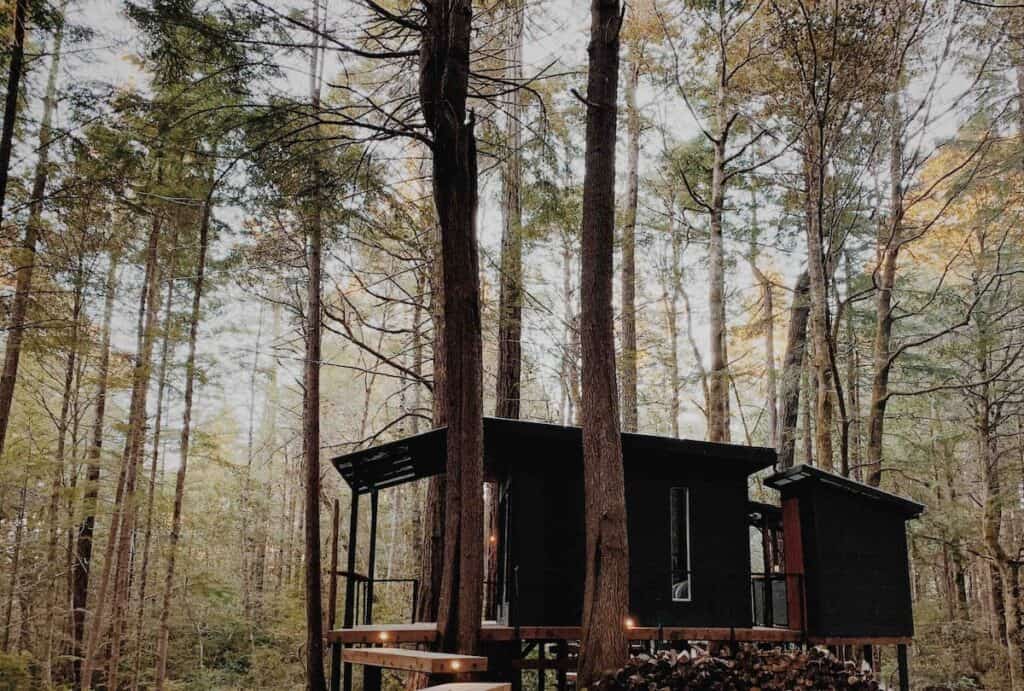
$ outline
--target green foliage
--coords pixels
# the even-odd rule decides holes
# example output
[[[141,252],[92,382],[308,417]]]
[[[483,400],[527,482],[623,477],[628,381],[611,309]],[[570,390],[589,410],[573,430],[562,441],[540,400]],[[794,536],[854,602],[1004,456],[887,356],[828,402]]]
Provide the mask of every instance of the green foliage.
[[[32,673],[32,658],[26,653],[10,653],[0,652],[0,691],[29,691],[38,688],[37,682]]]

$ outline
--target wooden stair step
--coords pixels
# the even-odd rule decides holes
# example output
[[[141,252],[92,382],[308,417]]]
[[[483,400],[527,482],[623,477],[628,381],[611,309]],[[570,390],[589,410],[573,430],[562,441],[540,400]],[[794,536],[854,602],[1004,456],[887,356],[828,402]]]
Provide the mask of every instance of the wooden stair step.
[[[442,684],[424,688],[420,691],[511,691],[511,684],[499,682],[468,682],[464,683],[452,683]]]
[[[343,661],[361,665],[431,674],[448,674],[487,671],[487,657],[393,648],[345,648],[343,652]]]

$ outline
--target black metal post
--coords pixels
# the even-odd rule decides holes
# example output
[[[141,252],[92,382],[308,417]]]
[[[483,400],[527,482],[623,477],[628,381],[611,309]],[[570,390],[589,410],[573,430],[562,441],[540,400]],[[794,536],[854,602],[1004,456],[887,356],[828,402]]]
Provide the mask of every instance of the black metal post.
[[[898,667],[899,685],[900,691],[910,691],[908,656],[907,644],[901,644],[897,646],[897,657]]]
[[[367,572],[368,579],[365,587],[366,601],[364,615],[364,623],[368,625],[372,624],[374,592],[374,588],[378,519],[378,490],[374,489],[371,493],[371,507],[369,553]]]
[[[347,568],[345,602],[345,607],[343,617],[343,628],[351,628],[354,624],[355,588],[355,568],[358,527],[358,493],[353,492],[351,503],[347,557]],[[350,662],[342,664],[343,672],[343,691],[352,691],[352,666]],[[335,674],[332,671],[332,691],[338,691],[334,678]],[[339,645],[338,655],[340,659],[341,653]]]

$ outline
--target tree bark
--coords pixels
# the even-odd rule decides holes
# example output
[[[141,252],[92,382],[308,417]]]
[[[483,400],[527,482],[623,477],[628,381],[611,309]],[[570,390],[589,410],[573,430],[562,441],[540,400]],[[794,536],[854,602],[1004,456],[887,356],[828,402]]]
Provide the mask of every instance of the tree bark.
[[[876,325],[873,346],[873,375],[868,427],[867,468],[867,483],[877,487],[881,482],[885,415],[888,401],[888,384],[892,363],[891,344],[893,321],[893,293],[899,252],[901,247],[903,208],[903,161],[902,114],[896,94],[891,96],[890,117],[890,126],[892,130],[890,153],[890,199],[889,218],[884,231],[879,234],[877,251],[878,265],[874,275],[877,289],[876,304]]]
[[[419,92],[421,107],[433,141],[433,194],[440,227],[443,264],[447,433],[444,552],[438,620],[443,648],[469,654],[477,649],[481,624],[483,576],[483,435],[482,412],[482,347],[480,327],[478,254],[476,237],[477,183],[476,145],[472,115],[467,119],[472,8],[470,0],[428,0],[420,53]]]
[[[55,37],[55,53],[51,65],[40,135],[40,152],[33,183],[28,222],[21,245],[13,254],[14,267],[16,272],[15,289],[8,326],[3,367],[0,377],[0,456],[4,450],[18,371],[35,265],[39,228],[49,170],[48,164],[51,133],[52,112],[56,104],[56,80],[60,57],[59,39]],[[16,0],[7,92],[3,124],[0,134],[0,223],[2,223],[20,86],[23,68],[25,32],[28,15],[29,0]]]
[[[436,622],[437,618],[444,550],[444,499],[446,491],[445,475],[436,475],[429,479],[423,510],[425,523],[421,545],[420,584],[414,619],[421,622]],[[445,357],[445,343],[443,258],[441,249],[440,230],[435,210],[429,214],[430,232],[430,272],[428,278],[431,294],[431,317],[434,336],[432,350],[433,379],[432,421],[435,428],[443,427],[446,423],[446,398],[447,383]]]
[[[82,665],[86,610],[92,562],[93,540],[101,468],[100,464],[104,438],[103,436],[110,364],[111,325],[117,284],[118,255],[111,252],[105,284],[105,296],[99,360],[97,371],[97,388],[91,444],[89,450],[83,499],[83,517],[78,527],[72,573],[72,595],[73,617],[72,633],[73,675],[76,690],[82,687]]]
[[[808,321],[810,308],[809,299],[809,273],[805,269],[798,278],[794,287],[790,313],[786,348],[784,356],[780,381],[780,409],[778,422],[777,443],[778,461],[781,468],[793,467],[794,462],[800,402],[801,381],[806,350]]]
[[[626,69],[625,98],[627,113],[627,153],[626,194],[623,229],[621,240],[622,264],[620,278],[622,337],[620,360],[621,372],[622,424],[623,431],[636,433],[638,426],[638,391],[636,297],[636,262],[635,258],[639,176],[638,172],[639,162],[641,125],[636,93],[639,83],[640,66],[639,55],[634,54]]]
[[[24,63],[24,51],[26,27],[29,13],[29,0],[16,0],[14,9],[13,32],[3,124],[0,134],[0,224],[4,219],[3,212],[5,204],[7,186],[13,143],[13,137],[17,115],[19,95]],[[7,426],[10,404],[9,399],[5,404],[3,396],[7,390],[0,386],[0,452],[2,452]],[[13,376],[16,376],[17,365],[15,361]],[[8,375],[5,362],[4,377]],[[13,391],[13,381],[11,385]]]
[[[167,554],[167,569],[165,577],[161,611],[158,625],[155,679],[154,686],[158,691],[162,691],[166,682],[167,659],[169,636],[169,622],[178,542],[180,538],[185,486],[190,449],[192,412],[196,374],[196,348],[202,296],[203,292],[212,208],[212,188],[205,201],[200,226],[197,265],[195,275],[188,336],[188,351],[185,368],[185,381],[181,435],[179,445],[180,458],[176,478],[171,530]]]
[[[143,537],[139,592],[138,612],[136,620],[137,642],[134,665],[132,688],[137,688],[140,674],[146,610],[146,598],[149,575],[149,561],[153,522],[157,475],[163,417],[163,408],[169,362],[169,352],[174,292],[174,277],[169,275],[167,283],[167,297],[164,314],[160,369],[158,376],[157,400],[152,443],[151,463],[148,487],[146,518]]]
[[[815,450],[817,454],[816,464],[828,471],[833,468],[832,424],[833,420],[833,381],[832,374],[828,295],[829,270],[823,242],[824,226],[825,163],[824,154],[821,150],[822,134],[818,122],[811,122],[805,135],[804,170],[806,184],[808,273],[810,281],[810,334],[813,341],[812,362],[816,390],[815,403]]]
[[[495,415],[502,418],[519,419],[521,407],[521,377],[522,351],[521,347],[523,280],[522,256],[523,242],[521,190],[522,168],[522,144],[521,121],[523,110],[521,92],[513,86],[522,80],[522,63],[524,11],[522,0],[507,0],[508,24],[508,44],[505,52],[506,78],[512,85],[504,107],[507,113],[506,136],[506,159],[501,170],[503,194],[502,214],[503,221],[499,284],[498,360]]]
[[[14,539],[8,587],[8,598],[5,610],[2,642],[0,648],[5,653],[10,651],[12,624],[14,604],[18,590],[20,571],[23,529],[25,521],[27,482],[27,478],[20,491],[19,506],[16,519]]]
[[[135,534],[138,509],[136,485],[144,454],[146,433],[148,393],[151,379],[153,352],[156,334],[162,275],[160,264],[160,223],[154,222],[147,253],[147,286],[144,292],[145,301],[140,303],[144,312],[143,327],[132,375],[132,391],[129,415],[129,427],[122,461],[125,468],[124,492],[119,507],[117,536],[118,540],[114,576],[113,600],[111,606],[111,636],[106,684],[111,688],[117,688],[120,670],[120,654],[128,615]]]
[[[67,428],[76,364],[83,289],[81,260],[79,260],[74,291],[71,340],[68,353],[58,428],[58,437],[49,516],[50,534],[47,555],[49,565],[56,564],[56,549],[58,536],[57,513],[59,508],[60,492],[63,481]],[[39,134],[39,155],[34,175],[31,199],[27,224],[35,228],[40,224],[49,172],[49,148],[52,138],[52,122],[57,100],[57,84],[63,39],[63,22],[59,20],[53,43],[53,54],[48,75]],[[55,614],[56,574],[50,582],[50,592],[46,607],[47,648],[44,671],[44,680],[47,685],[53,684],[53,618]],[[30,279],[25,292],[32,290]],[[0,453],[4,443],[0,441]],[[17,367],[16,362],[13,366],[16,373]]]
[[[524,6],[522,0],[506,0],[507,44],[505,54],[505,77],[511,85],[505,104],[507,117],[506,134],[506,159],[502,168],[503,208],[502,244],[501,248],[497,370],[495,415],[500,418],[519,419],[521,410],[523,271],[522,263],[523,241],[521,190],[522,170],[522,143],[521,120],[523,111],[521,91],[514,86],[522,81]],[[486,555],[487,615],[493,614],[495,585],[497,580],[497,541],[491,537],[497,535],[498,513],[498,483],[488,483],[485,501],[487,515],[485,551]]]
[[[628,652],[625,624],[629,601],[628,549],[624,484],[615,361],[612,291],[615,203],[615,155],[620,32],[622,19],[618,0],[592,0],[587,95],[587,116],[583,202],[581,268],[581,329],[583,376],[582,415],[585,518],[585,581],[579,663],[579,688],[593,688],[603,671],[622,666]]]
[[[322,261],[323,239],[323,174],[319,152],[313,152],[313,181],[311,217],[308,222],[306,243],[307,289],[305,324],[305,356],[304,365],[302,431],[305,490],[304,511],[304,583],[306,626],[306,660],[307,688],[311,691],[325,691],[322,585],[322,563],[320,537],[320,397]],[[314,46],[311,52],[310,92],[313,117],[319,118],[321,83],[320,79],[321,39],[314,33]],[[320,27],[320,0],[313,0],[313,27]],[[313,130],[319,134],[319,125]]]
[[[731,440],[729,395],[730,383],[727,346],[723,220],[725,205],[726,167],[729,116],[726,102],[729,76],[726,33],[727,25],[725,0],[717,0],[719,54],[717,58],[714,115],[714,136],[711,140],[713,151],[712,175],[710,195],[710,233],[708,250],[709,292],[709,340],[710,370],[708,412],[708,440],[715,442],[727,442]]]
[[[765,353],[766,393],[766,406],[768,414],[768,424],[771,447],[778,447],[778,394],[776,376],[774,335],[775,337],[774,320],[774,303],[773,284],[769,278],[753,265],[754,272],[761,289],[763,317],[762,324],[762,335]]]
[[[64,482],[69,419],[76,373],[84,288],[84,270],[80,256],[76,271],[71,322],[71,332],[68,346],[57,429],[57,439],[49,508],[47,517],[50,533],[47,548],[47,564],[54,566],[58,564],[57,549],[59,534],[58,513],[60,509],[60,497]],[[57,595],[60,575],[55,573],[50,577],[48,597],[45,603],[46,611],[46,656],[44,670],[44,680],[48,686],[53,684],[53,667],[54,619],[59,611],[62,615],[66,610]]]
[[[128,427],[115,497],[115,511],[111,518],[107,544],[104,551],[103,570],[90,621],[90,627],[82,673],[82,684],[84,689],[91,689],[97,660],[111,582],[114,587],[114,619],[117,620],[118,594],[123,583],[122,575],[130,555],[131,536],[129,532],[134,498],[136,450],[143,434],[145,419],[145,402],[148,391],[150,361],[158,291],[159,271],[158,260],[161,230],[161,217],[159,212],[154,218],[150,229],[146,254],[143,289],[140,294],[136,328],[136,352],[133,365]]]

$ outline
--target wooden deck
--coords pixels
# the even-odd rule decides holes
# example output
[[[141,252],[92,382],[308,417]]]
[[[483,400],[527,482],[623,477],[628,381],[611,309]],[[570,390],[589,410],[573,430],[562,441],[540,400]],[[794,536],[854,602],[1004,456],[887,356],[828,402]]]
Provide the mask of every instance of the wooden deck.
[[[629,639],[635,641],[665,640],[720,641],[730,641],[774,643],[799,642],[804,639],[800,630],[776,628],[680,627],[631,627],[629,631]],[[364,625],[330,631],[327,635],[328,641],[347,645],[370,644],[433,643],[439,638],[437,623],[421,623],[385,625]],[[579,626],[551,627],[523,626],[518,628],[485,621],[481,629],[481,642],[496,642],[520,640],[527,641],[580,640],[581,630]]]
[[[351,648],[343,651],[342,660],[347,663],[359,664],[382,668],[419,672],[427,674],[445,674],[486,671],[489,662],[485,657],[393,648]]]

